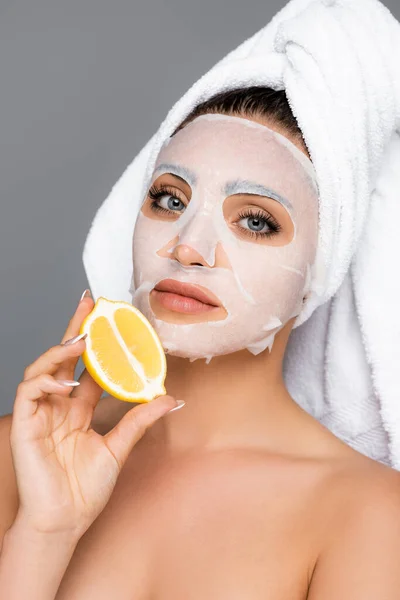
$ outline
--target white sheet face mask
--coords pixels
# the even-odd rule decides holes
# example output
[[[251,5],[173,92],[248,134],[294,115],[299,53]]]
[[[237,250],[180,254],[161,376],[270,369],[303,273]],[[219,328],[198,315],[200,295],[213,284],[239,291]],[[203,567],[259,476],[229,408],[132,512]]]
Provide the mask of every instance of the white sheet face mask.
[[[132,301],[153,324],[167,353],[195,360],[247,349],[255,355],[272,346],[275,335],[291,318],[299,314],[312,277],[318,237],[318,196],[314,167],[306,155],[284,136],[263,125],[241,117],[211,114],[199,116],[164,143],[157,159],[150,186],[165,187],[160,176],[168,173],[182,178],[168,176],[168,188],[175,193],[165,191],[157,200],[146,196],[136,223],[133,239],[133,262]],[[207,289],[219,299],[221,308],[195,315],[156,311],[153,288],[164,278],[194,284]]]

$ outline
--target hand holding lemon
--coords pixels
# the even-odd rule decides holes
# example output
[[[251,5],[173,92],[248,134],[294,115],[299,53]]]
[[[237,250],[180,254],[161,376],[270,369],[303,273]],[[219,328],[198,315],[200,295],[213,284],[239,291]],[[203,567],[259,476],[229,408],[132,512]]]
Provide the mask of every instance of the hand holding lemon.
[[[122,468],[134,446],[155,421],[179,405],[172,397],[165,395],[164,381],[166,372],[165,357],[160,343],[150,324],[135,308],[126,303],[115,302],[100,298],[95,305],[91,297],[83,297],[70,321],[61,344],[53,346],[26,368],[15,398],[10,438],[20,502],[16,521],[32,531],[42,534],[64,534],[78,540],[107,504]],[[100,435],[91,428],[93,413],[104,389],[124,400],[142,403],[128,411],[106,435]],[[78,382],[73,381],[75,368],[81,354],[87,367]],[[88,335],[83,339],[80,332]]]

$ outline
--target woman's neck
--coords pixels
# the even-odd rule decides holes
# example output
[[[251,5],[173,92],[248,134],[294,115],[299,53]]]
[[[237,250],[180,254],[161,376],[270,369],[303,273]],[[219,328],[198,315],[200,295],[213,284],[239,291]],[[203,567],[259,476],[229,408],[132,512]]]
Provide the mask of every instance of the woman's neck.
[[[276,337],[271,354],[267,350],[256,356],[245,350],[232,354],[214,357],[208,365],[201,359],[192,362],[178,357],[168,356],[166,385],[167,393],[187,403],[183,408],[165,416],[154,424],[149,432],[149,439],[166,454],[187,450],[215,449],[244,447],[265,449],[274,452],[290,452],[290,446],[296,443],[304,430],[304,425],[310,426],[313,419],[302,410],[291,398],[285,386],[282,375],[282,363],[287,336],[283,335],[280,340]]]

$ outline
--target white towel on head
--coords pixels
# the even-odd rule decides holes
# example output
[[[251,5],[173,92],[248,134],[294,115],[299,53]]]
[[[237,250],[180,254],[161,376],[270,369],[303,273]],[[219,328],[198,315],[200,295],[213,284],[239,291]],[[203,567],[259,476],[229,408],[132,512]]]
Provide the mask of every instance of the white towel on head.
[[[400,384],[397,376],[400,332],[397,308],[400,297],[400,274],[395,261],[400,237],[396,231],[400,222],[400,97],[400,25],[387,8],[377,0],[292,0],[262,29],[226,56],[194,84],[172,108],[158,130],[125,171],[97,212],[85,243],[83,261],[93,296],[131,301],[132,237],[135,220],[162,143],[198,103],[221,91],[253,85],[284,89],[304,137],[317,174],[320,203],[319,247],[325,269],[323,284],[310,296],[290,336],[284,362],[284,375],[289,392],[300,405],[356,450],[400,470]]]

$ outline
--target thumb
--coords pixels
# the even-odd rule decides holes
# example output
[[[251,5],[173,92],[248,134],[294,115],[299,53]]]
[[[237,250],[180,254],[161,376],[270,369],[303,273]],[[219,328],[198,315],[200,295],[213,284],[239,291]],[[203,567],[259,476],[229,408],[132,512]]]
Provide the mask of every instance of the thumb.
[[[151,401],[139,405],[128,411],[114,427],[107,434],[103,436],[105,443],[116,459],[121,469],[135,445],[141,438],[147,429],[158,419],[172,409],[178,406],[177,402],[172,396],[164,395],[158,397]]]

